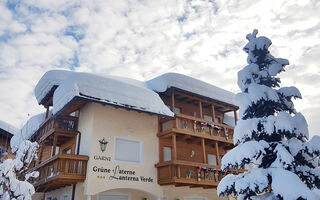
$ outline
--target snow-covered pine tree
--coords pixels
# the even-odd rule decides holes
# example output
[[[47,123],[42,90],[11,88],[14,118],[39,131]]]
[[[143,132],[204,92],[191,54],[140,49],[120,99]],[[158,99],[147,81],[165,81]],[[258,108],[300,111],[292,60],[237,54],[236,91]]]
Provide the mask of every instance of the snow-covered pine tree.
[[[32,184],[28,182],[29,178],[35,178],[40,174],[36,171],[37,172],[26,173],[29,167],[33,160],[37,158],[37,151],[39,145],[35,142],[31,142],[26,140],[21,142],[18,148],[12,148],[13,153],[16,155],[14,159],[8,159],[1,163],[0,164],[0,199],[5,200],[31,200],[31,196],[36,192]]]
[[[320,188],[320,170],[318,167],[318,157],[320,153],[320,137],[316,136],[309,141],[307,122],[302,114],[295,111],[292,98],[302,98],[298,89],[294,87],[280,87],[280,79],[276,77],[278,73],[284,71],[284,67],[290,63],[286,59],[276,58],[271,55],[268,49],[272,43],[267,37],[257,37],[258,30],[254,30],[252,34],[248,34],[246,37],[249,41],[243,49],[248,55],[247,59],[248,65],[238,72],[238,84],[242,92],[236,96],[240,104],[239,114],[241,119],[238,122],[234,132],[234,144],[238,145],[222,158],[222,169],[230,169],[228,168],[240,169],[246,166],[251,166],[246,172],[236,175],[230,174],[223,178],[218,186],[218,196],[224,196],[233,195],[240,199],[260,199],[285,200],[306,199],[310,200],[319,199],[312,190],[316,188]]]

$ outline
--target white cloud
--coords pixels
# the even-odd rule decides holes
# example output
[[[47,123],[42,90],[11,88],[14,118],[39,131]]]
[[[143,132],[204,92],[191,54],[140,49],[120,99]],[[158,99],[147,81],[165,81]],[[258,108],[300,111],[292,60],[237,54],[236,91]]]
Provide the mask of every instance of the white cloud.
[[[320,22],[320,1],[290,1],[282,0],[272,2],[264,1],[238,1],[234,0],[200,1],[196,0],[158,1],[93,1],[61,0],[53,2],[28,0],[17,5],[11,10],[6,7],[6,2],[0,3],[0,91],[1,95],[0,100],[0,118],[13,124],[18,125],[25,121],[27,113],[35,114],[42,110],[37,105],[33,96],[33,88],[44,72],[54,68],[67,68],[73,65],[77,57],[75,70],[107,74],[120,75],[143,80],[171,71],[183,73],[235,92],[239,91],[236,82],[237,72],[246,65],[246,54],[241,50],[246,42],[245,36],[255,28],[259,29],[259,34],[267,36],[274,42],[271,51],[276,57],[287,58],[292,64],[285,73],[281,75],[284,86],[294,85],[300,89],[305,99],[297,101],[297,108],[305,114],[310,125],[310,133],[319,135],[320,121],[314,108],[319,108],[319,92]]]

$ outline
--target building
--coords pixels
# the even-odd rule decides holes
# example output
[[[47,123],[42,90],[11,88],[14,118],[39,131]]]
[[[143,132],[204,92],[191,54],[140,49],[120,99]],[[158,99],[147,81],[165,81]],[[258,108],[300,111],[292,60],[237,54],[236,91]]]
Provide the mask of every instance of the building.
[[[5,159],[9,158],[13,158],[13,156],[11,152],[10,141],[13,135],[14,134],[18,133],[18,129],[13,126],[5,122],[0,120],[0,161],[2,161]]]
[[[222,156],[233,147],[232,137],[235,124],[237,120],[237,103],[234,99],[234,94],[201,81],[184,75],[173,73],[165,74],[145,82],[124,78],[109,76],[104,77],[91,74],[54,70],[46,73],[38,83],[35,89],[35,94],[38,102],[46,108],[46,112],[29,120],[29,128],[22,131],[24,136],[40,143],[39,159],[35,163],[30,171],[39,170],[40,177],[32,181],[38,193],[43,194],[42,199],[49,200],[83,199],[102,200],[143,200],[160,199],[179,200],[208,200],[217,199],[216,188],[222,177],[229,173],[238,173],[234,171],[221,171],[219,165]]]

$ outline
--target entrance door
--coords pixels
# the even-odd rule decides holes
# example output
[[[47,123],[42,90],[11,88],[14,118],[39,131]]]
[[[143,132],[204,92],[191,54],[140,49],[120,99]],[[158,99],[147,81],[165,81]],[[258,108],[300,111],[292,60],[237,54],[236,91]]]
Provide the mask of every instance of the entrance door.
[[[125,195],[99,195],[99,200],[129,200],[129,197]]]

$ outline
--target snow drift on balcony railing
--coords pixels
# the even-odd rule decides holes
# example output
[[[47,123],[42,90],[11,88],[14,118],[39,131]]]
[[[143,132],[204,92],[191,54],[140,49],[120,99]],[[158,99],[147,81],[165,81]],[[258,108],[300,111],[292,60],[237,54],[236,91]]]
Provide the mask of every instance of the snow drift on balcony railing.
[[[176,73],[167,73],[162,75],[148,81],[146,83],[149,88],[157,92],[165,92],[169,88],[173,87],[206,97],[233,105],[238,105],[238,103],[235,99],[235,94],[202,81],[188,76]]]
[[[36,86],[34,91],[35,93],[36,98],[39,104],[42,101],[51,90],[54,86],[58,86],[65,80],[74,72],[70,71],[60,70],[52,70],[47,72],[46,72],[39,81]]]
[[[87,73],[74,72],[58,87],[54,93],[53,100],[53,112],[54,114],[61,110],[67,103],[71,101],[74,97],[78,96],[103,103],[105,103],[127,108],[169,116],[173,116],[174,115],[162,101],[158,94],[147,88],[143,82],[120,77],[108,76],[104,77]]]
[[[18,133],[13,136],[10,142],[11,147],[13,152],[15,152],[19,147],[21,142],[28,139],[39,129],[40,125],[44,122],[45,118],[45,113],[42,113],[31,117],[25,124],[18,132]]]
[[[15,134],[19,132],[19,130],[15,127],[14,126],[7,123],[1,120],[0,121],[0,129],[4,129],[3,130],[8,132],[14,135]]]

